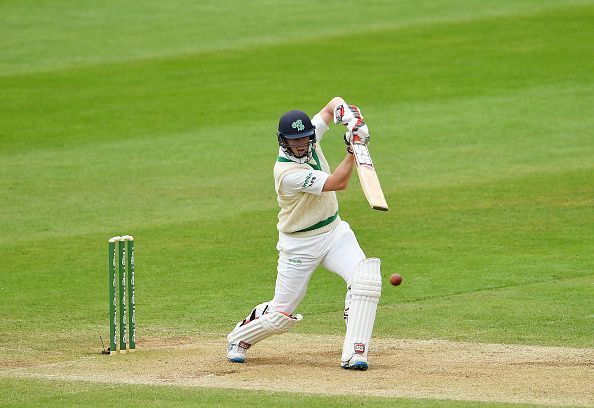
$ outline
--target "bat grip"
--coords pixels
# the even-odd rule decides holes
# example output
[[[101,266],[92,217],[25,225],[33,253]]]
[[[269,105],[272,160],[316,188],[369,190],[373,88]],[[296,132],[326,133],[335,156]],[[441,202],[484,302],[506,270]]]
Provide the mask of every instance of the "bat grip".
[[[361,142],[361,138],[357,135],[352,134],[350,131],[347,131],[344,136],[345,144],[349,145],[348,141],[350,138],[350,144],[360,143]],[[351,135],[349,138],[349,134]]]

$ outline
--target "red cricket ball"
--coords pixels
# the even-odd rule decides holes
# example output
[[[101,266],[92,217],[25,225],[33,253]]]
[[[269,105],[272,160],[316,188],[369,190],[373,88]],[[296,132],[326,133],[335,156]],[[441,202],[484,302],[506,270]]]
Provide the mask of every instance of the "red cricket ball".
[[[390,282],[393,286],[397,286],[401,284],[402,280],[402,279],[401,275],[397,274],[392,274],[390,278]]]

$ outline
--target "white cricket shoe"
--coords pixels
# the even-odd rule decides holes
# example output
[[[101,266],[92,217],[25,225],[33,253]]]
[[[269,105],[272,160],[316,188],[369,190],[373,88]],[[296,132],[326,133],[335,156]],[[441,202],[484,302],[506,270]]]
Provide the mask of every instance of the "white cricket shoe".
[[[229,343],[227,353],[227,357],[229,361],[236,363],[245,363],[247,350],[246,349],[239,346],[239,344],[233,343]]]
[[[359,354],[354,354],[349,361],[341,363],[341,367],[347,369],[359,370],[364,371],[368,369],[368,363],[366,357],[363,356]]]

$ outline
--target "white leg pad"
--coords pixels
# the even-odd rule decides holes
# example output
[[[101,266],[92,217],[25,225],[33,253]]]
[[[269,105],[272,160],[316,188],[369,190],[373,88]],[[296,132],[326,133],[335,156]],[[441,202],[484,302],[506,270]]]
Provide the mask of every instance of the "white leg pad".
[[[343,346],[342,359],[343,364],[349,362],[355,354],[360,355],[366,359],[368,352],[378,304],[381,294],[381,290],[382,282],[380,270],[381,262],[378,258],[368,258],[361,261],[358,266],[351,284],[351,296],[348,314],[347,329]]]
[[[237,343],[242,348],[247,349],[258,342],[274,334],[280,334],[288,331],[303,318],[300,314],[288,316],[279,312],[272,312],[263,315],[243,325],[238,325],[227,337],[229,343]]]

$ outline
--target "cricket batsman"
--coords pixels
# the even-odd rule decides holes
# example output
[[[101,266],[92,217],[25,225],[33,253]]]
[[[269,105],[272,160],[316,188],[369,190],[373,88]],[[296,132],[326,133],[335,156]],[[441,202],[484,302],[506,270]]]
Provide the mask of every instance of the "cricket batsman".
[[[354,161],[350,144],[354,134],[366,145],[369,140],[369,132],[358,107],[347,104],[341,97],[335,97],[318,113],[310,119],[306,113],[296,110],[286,112],[280,119],[277,132],[279,147],[278,155],[274,168],[274,182],[280,208],[277,227],[279,232],[277,247],[279,253],[274,297],[270,301],[257,305],[243,321],[239,322],[227,336],[228,344],[227,357],[231,362],[244,363],[250,347],[269,336],[286,332],[301,321],[303,316],[293,313],[305,295],[310,278],[319,265],[343,278],[347,286],[344,314],[347,328],[342,351],[341,367],[356,370],[368,370],[367,358],[378,302],[381,295],[380,259],[366,258],[349,224],[341,219],[338,212],[338,204],[335,191],[346,189],[353,170]],[[347,129],[344,137],[347,148],[346,156],[333,173],[319,145],[331,121],[345,125]]]

